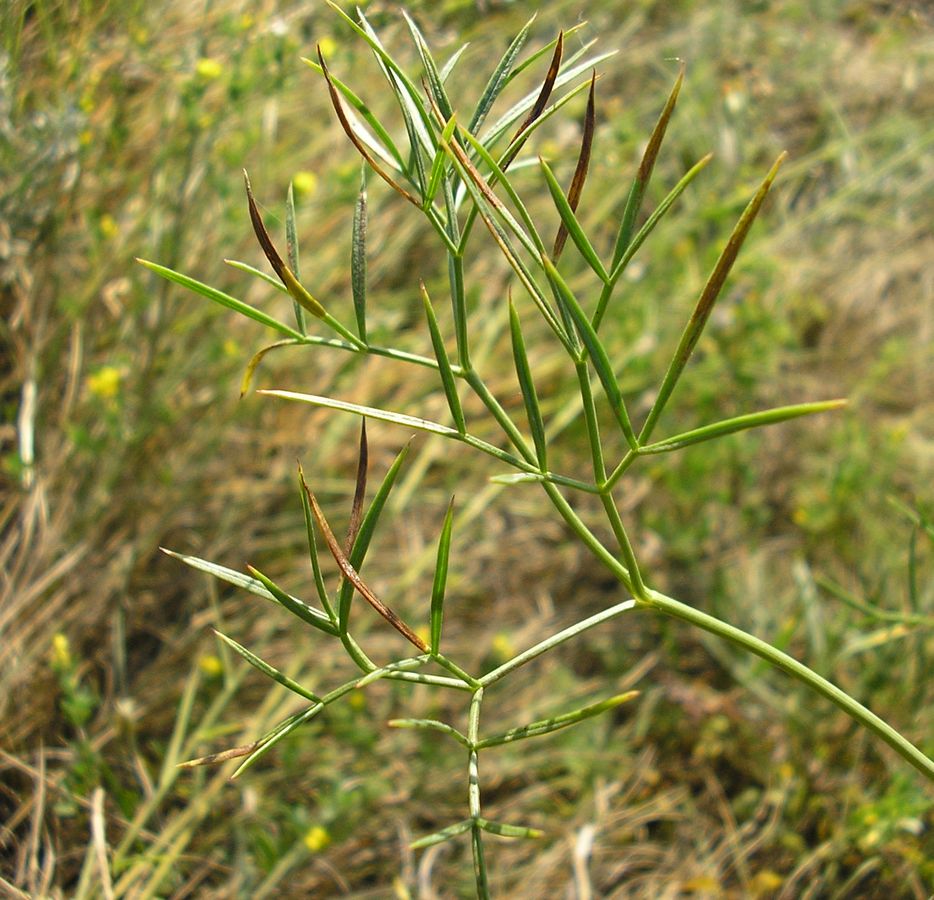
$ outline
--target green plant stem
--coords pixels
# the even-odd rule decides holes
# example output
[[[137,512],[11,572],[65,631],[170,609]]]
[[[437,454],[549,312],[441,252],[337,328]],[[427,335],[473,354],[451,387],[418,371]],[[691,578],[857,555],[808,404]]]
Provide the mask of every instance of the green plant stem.
[[[638,458],[640,454],[639,450],[630,448],[623,458],[604,483],[603,487],[610,490],[616,485],[622,476]]]
[[[480,711],[484,693],[483,687],[478,687],[473,693],[469,710],[467,739],[471,748],[468,753],[468,796],[470,817],[473,821],[471,832],[474,869],[479,900],[488,900],[489,896],[488,878],[483,845],[482,830],[479,823],[481,810],[480,799],[478,753],[476,747],[479,741],[479,731]]]
[[[710,615],[658,592],[649,590],[646,606],[695,625],[753,653],[802,682],[846,712],[849,716],[881,738],[903,758],[930,779],[934,781],[934,762],[874,713],[827,680],[797,660],[766,642]]]
[[[537,456],[515,424],[490,391],[475,370],[468,370],[463,373],[464,379],[488,409],[509,439],[523,458],[527,462],[538,472]]]
[[[431,658],[441,666],[453,674],[466,685],[475,690],[481,686],[479,681],[470,675],[441,653],[435,653]]]

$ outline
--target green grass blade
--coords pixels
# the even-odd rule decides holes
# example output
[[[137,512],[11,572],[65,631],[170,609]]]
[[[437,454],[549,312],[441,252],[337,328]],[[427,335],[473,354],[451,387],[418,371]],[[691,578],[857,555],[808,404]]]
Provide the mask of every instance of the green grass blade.
[[[322,699],[301,685],[257,656],[233,639],[215,629],[215,634],[231,648],[246,660],[249,664],[281,685],[308,700],[314,703],[320,703]]]
[[[443,387],[450,411],[458,432],[463,436],[467,432],[466,423],[450,361],[426,287],[421,283],[421,292],[433,348],[439,367]]]
[[[630,421],[621,390],[604,346],[578,301],[549,258],[543,254],[542,260],[548,277],[555,290],[556,294],[578,331],[610,403],[611,408],[629,445],[634,449],[638,446]]]
[[[683,332],[656,398],[640,433],[640,443],[647,441],[693,351],[738,254],[779,170],[787,155],[784,151],[778,158],[740,218],[717,262],[698,300],[693,313]]]
[[[424,849],[447,841],[470,830],[473,824],[473,820],[470,817],[455,824],[414,841],[409,845],[412,850]]]
[[[530,367],[520,320],[511,295],[508,300],[512,348],[516,371],[536,452],[536,457],[543,472],[547,471],[547,445],[543,419]]]
[[[300,256],[296,224],[296,216],[293,185],[290,181],[287,193],[286,206],[286,234],[288,263],[296,278],[300,280]],[[303,334],[307,333],[303,307],[297,301],[293,301],[298,330]]]
[[[847,404],[847,400],[830,400],[785,406],[743,415],[705,426],[641,447],[640,454],[653,454],[669,452],[694,444],[718,438],[739,431],[775,424],[799,417],[844,408]]]
[[[560,240],[563,234],[569,234],[574,243],[590,267],[605,284],[609,281],[609,275],[589,239],[581,226],[571,205],[565,196],[553,173],[545,161],[539,158],[539,163],[554,202],[562,222],[562,228],[555,242],[555,249],[559,255],[564,243]]]
[[[443,145],[452,140],[456,127],[456,118],[452,115],[443,129],[441,136],[441,144],[435,154],[424,199],[423,205],[426,209],[432,205],[442,184],[442,178],[445,173],[447,162],[447,155]]]
[[[147,260],[136,259],[141,265],[160,276],[205,297],[214,302],[268,327],[300,340],[304,337],[300,332],[257,309],[218,290],[181,273]]]
[[[368,209],[368,199],[366,181],[366,168],[364,164],[361,168],[361,181],[353,216],[351,254],[351,283],[354,311],[359,337],[366,345],[367,339],[366,311],[367,275],[367,261],[366,248]]]
[[[371,150],[382,158],[384,162],[401,172],[405,171],[405,164],[401,153],[386,129],[373,114],[363,100],[347,85],[332,73],[330,77],[333,84],[352,108],[369,125],[376,137],[358,122],[348,116],[358,136]],[[304,57],[300,60],[317,73],[323,75],[324,71],[319,62]]]
[[[480,99],[468,125],[468,132],[475,133],[481,127],[493,105],[507,83],[515,61],[526,42],[532,25],[537,17],[533,15],[523,27],[512,41],[490,77],[481,95]]]
[[[682,62],[678,76],[648,142],[627,199],[616,241],[611,269],[615,268],[629,244],[642,203],[668,124],[673,113],[684,77],[685,68]]]
[[[448,735],[452,737],[464,746],[469,748],[469,741],[460,731],[448,724],[437,720],[423,719],[394,719],[387,722],[390,727],[401,729],[420,729],[431,730]]]
[[[483,830],[502,837],[506,837],[532,839],[537,839],[543,837],[545,833],[541,830],[529,827],[512,825],[493,821],[481,817],[477,819],[477,825]]]
[[[477,749],[501,745],[518,740],[544,735],[575,724],[613,709],[624,703],[628,702],[638,696],[639,691],[630,691],[561,715],[537,721],[525,726],[512,729],[499,735],[484,739],[478,743]]]
[[[336,635],[338,631],[331,619],[320,612],[309,607],[301,601],[284,591],[262,573],[253,567],[248,565],[249,572],[262,583],[274,601],[278,603],[298,618],[326,633]]]
[[[332,622],[337,622],[337,618],[332,607],[328,591],[324,581],[317,549],[314,522],[306,491],[304,490],[305,482],[304,475],[301,464],[299,462],[299,491],[302,503],[310,561],[317,593],[324,609]]]
[[[443,613],[451,544],[454,502],[452,498],[445,516],[439,542],[431,596],[430,619],[430,651],[433,655],[439,652],[443,620]]]

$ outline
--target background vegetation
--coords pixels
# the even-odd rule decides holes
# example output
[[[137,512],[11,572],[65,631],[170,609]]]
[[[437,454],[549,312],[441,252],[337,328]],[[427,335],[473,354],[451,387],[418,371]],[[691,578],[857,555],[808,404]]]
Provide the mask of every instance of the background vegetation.
[[[386,684],[303,731],[232,786],[224,769],[177,773],[175,761],[250,740],[292,700],[217,647],[212,624],[313,685],[334,682],[342,661],[260,602],[207,581],[156,552],[160,545],[241,567],[250,562],[300,594],[310,586],[293,464],[299,454],[329,509],[348,509],[357,447],[353,420],[236,394],[243,365],[268,336],[133,265],[134,255],[159,260],[261,306],[282,301],[222,263],[226,256],[258,262],[238,173],[246,165],[268,214],[282,218],[288,180],[295,184],[305,274],[329,304],[349,303],[349,233],[359,162],[334,123],[321,82],[297,58],[326,41],[335,72],[364,87],[373,68],[322,3],[104,2],[15,1],[2,5],[0,75],[0,453],[0,810],[3,889],[33,896],[470,896],[469,848],[449,845],[412,856],[408,841],[458,818],[462,797],[458,751],[383,727],[396,714],[437,715],[436,696]],[[593,36],[621,52],[600,68],[597,146],[583,207],[609,242],[637,157],[682,57],[689,73],[654,182],[656,201],[689,164],[711,149],[717,157],[635,265],[607,341],[632,361],[625,386],[639,407],[744,200],[781,148],[792,155],[682,384],[683,429],[728,413],[816,397],[849,396],[848,411],[694,448],[628,482],[626,511],[659,587],[773,638],[880,712],[932,753],[932,630],[848,607],[825,584],[892,611],[932,617],[931,539],[888,500],[931,514],[934,449],[934,308],[932,194],[934,31],[922,2],[557,2],[547,3],[534,28],[541,41],[588,17],[575,42]],[[498,756],[484,801],[492,816],[517,810],[547,838],[490,847],[493,887],[503,896],[920,897],[934,890],[934,797],[914,771],[802,688],[694,632],[660,619],[633,632],[624,618],[521,676],[497,703],[505,724],[553,711],[543,683],[570,701],[637,686],[642,697],[610,718]],[[458,491],[456,565],[448,590],[450,653],[476,665],[531,643],[556,624],[619,599],[533,491],[492,485],[478,459],[419,437],[394,502],[394,524],[367,565],[368,580],[408,618],[425,607],[435,538],[451,490]],[[436,278],[419,220],[375,182],[371,194],[371,316],[383,330],[400,332],[420,316],[416,277]],[[397,365],[287,349],[258,371],[260,383],[429,413],[445,401]],[[469,39],[459,96],[470,97],[532,8],[531,3],[410,2],[442,60]],[[508,358],[504,267],[492,249],[473,271],[481,358]],[[566,453],[585,446],[557,358],[539,356],[553,412],[567,407]],[[538,146],[570,178],[582,109],[540,135]],[[381,473],[407,435],[372,426],[371,471]],[[369,2],[366,10],[395,48],[406,39],[391,3]],[[395,640],[374,620],[369,646]],[[530,171],[525,193],[542,193]]]

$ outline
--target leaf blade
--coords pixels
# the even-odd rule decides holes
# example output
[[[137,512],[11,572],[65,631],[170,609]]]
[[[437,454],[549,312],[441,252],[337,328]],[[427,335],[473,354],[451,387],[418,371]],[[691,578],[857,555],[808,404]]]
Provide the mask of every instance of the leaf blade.
[[[452,497],[447,510],[440,535],[431,596],[430,619],[430,639],[429,652],[436,655],[439,651],[443,621],[443,613],[451,546],[454,502]]]

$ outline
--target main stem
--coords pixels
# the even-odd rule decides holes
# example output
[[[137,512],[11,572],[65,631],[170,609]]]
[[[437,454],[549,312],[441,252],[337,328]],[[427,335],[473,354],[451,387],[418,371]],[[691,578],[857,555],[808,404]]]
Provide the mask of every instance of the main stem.
[[[468,761],[468,789],[469,811],[472,820],[471,837],[475,878],[479,900],[489,900],[489,885],[483,845],[482,830],[480,826],[480,798],[478,756],[477,745],[479,741],[479,726],[480,710],[484,693],[483,687],[478,687],[471,698],[467,735],[470,746]]]

